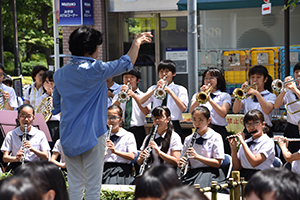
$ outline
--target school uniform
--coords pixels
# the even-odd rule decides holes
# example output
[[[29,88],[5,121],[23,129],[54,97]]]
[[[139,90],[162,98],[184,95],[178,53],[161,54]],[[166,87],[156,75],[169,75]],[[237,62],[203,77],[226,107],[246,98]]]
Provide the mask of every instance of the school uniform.
[[[24,99],[30,102],[30,106],[31,104],[34,108],[36,105],[36,101],[38,97],[39,97],[45,92],[43,87],[41,86],[38,90],[36,87],[36,83],[34,82],[32,86],[28,87],[29,88],[25,91],[24,98]]]
[[[109,92],[110,90],[114,96],[114,97],[118,95],[121,91],[120,88],[121,90],[121,85],[120,85],[115,82],[114,83],[109,89],[108,87]],[[112,105],[113,103],[113,98],[109,97],[108,96],[107,107],[108,107]]]
[[[183,184],[191,185],[195,184],[199,184],[203,187],[207,187],[211,185],[211,181],[216,181],[221,182],[225,180],[225,176],[223,171],[219,168],[214,168],[207,165],[195,159],[189,159],[190,169],[187,174],[182,177]],[[209,129],[202,137],[198,134],[194,145],[193,147],[196,153],[204,157],[211,158],[220,159],[224,159],[224,150],[223,143],[221,135],[216,133],[213,129],[209,128]],[[185,138],[183,150],[184,153],[192,139],[193,133]]]
[[[5,138],[3,143],[1,149],[2,152],[7,151],[11,152],[11,156],[16,156],[17,152],[21,149],[22,145],[22,137],[24,133],[20,128],[21,127],[18,127],[13,130],[9,132],[8,133]],[[32,126],[30,131],[27,133],[29,137],[28,141],[29,141],[33,148],[43,151],[45,150],[49,151],[50,149],[45,133]],[[34,153],[27,149],[25,153],[25,162],[31,162],[40,160],[40,158]],[[9,165],[13,165],[17,164],[18,165],[14,167],[16,167],[22,163],[19,162],[17,163],[10,163],[8,166],[9,170],[10,169]]]
[[[294,160],[293,162],[292,160],[291,167],[291,171],[295,173],[300,174],[300,160]],[[300,148],[298,151],[299,155],[300,153]]]
[[[248,97],[248,98],[242,100],[244,110],[244,114],[246,114],[248,111],[256,109],[262,112],[263,113],[265,122],[269,129],[269,132],[266,134],[270,137],[273,137],[272,124],[271,119],[272,121],[272,112],[268,114],[265,114],[262,109],[255,95],[253,98]],[[266,102],[270,102],[270,103],[274,104],[276,99],[276,95],[271,93],[267,90],[265,90],[259,93],[262,95]],[[244,129],[244,133],[248,133],[246,129]]]
[[[60,154],[61,160],[60,158],[60,163],[65,163],[65,158],[62,147],[60,141],[60,139],[58,139],[55,143],[54,148],[53,146],[52,152],[57,152]]]
[[[16,108],[18,107],[17,97],[14,89],[5,85],[6,84],[0,83],[0,89],[4,91],[9,93],[10,97],[8,100],[8,104],[9,103],[11,107]],[[5,111],[5,108],[4,109]]]
[[[262,136],[254,140],[253,141],[252,137],[248,139],[245,141],[249,147],[251,152],[255,155],[261,153],[265,154],[266,160],[259,165],[254,167],[252,167],[245,154],[242,146],[240,146],[237,156],[237,157],[241,162],[241,163],[243,170],[241,170],[241,177],[245,177],[246,180],[249,180],[253,174],[257,171],[267,169],[273,167],[273,163],[275,158],[275,153],[274,144],[273,140],[269,138],[266,134],[263,134]]]
[[[146,135],[146,131],[145,130],[144,125],[147,124],[146,117],[142,112],[138,106],[137,102],[132,97],[132,103],[131,116],[130,127],[125,127],[126,130],[134,134],[135,140],[136,138],[137,148],[140,148]],[[124,103],[120,103],[120,107],[122,108],[123,114],[123,120],[125,124],[126,113],[125,115],[127,101]],[[134,92],[140,99],[144,94],[138,87]],[[118,100],[118,96],[116,94],[115,97],[113,99],[113,103],[117,101]]]
[[[300,120],[300,112],[296,113],[292,115],[287,112],[287,123],[288,123],[286,128],[284,131],[284,137],[291,138],[300,138],[299,130],[298,127],[298,123]],[[298,99],[294,93],[290,90],[288,91],[287,91],[283,99],[284,104],[285,104],[289,103]],[[288,144],[288,148],[291,153],[293,153],[297,152],[300,148],[300,142],[291,142]],[[297,102],[288,106],[288,109],[292,111],[300,110],[299,109],[300,105],[300,101]]]
[[[178,107],[172,97],[168,94],[166,96],[167,100],[166,105],[169,109],[171,112],[171,120],[173,124],[175,132],[182,136],[182,130],[179,122],[184,119],[182,117],[182,112]],[[189,103],[188,97],[188,93],[186,88],[180,85],[178,85],[173,82],[171,84],[166,87],[170,88],[173,91],[180,100],[184,103],[186,107],[186,111],[188,107],[188,101]],[[162,104],[164,100],[159,100],[154,97],[154,95],[152,95],[143,105],[143,106],[147,106],[148,104],[152,102],[153,103],[152,107],[152,111],[155,107],[163,105]],[[147,93],[153,90],[155,90],[156,86],[155,84],[148,89]]]
[[[127,185],[132,183],[134,179],[132,175],[132,167],[131,160],[128,160],[121,157],[113,153],[111,153],[110,149],[107,149],[107,154],[105,158],[104,171],[103,173],[102,184],[116,184]],[[136,142],[135,143],[134,135],[131,133],[122,128],[115,134],[112,133],[110,138],[113,142],[115,146],[115,149],[124,152],[132,152],[136,157],[137,153]],[[116,135],[118,137],[114,139],[113,139]]]
[[[171,155],[172,151],[181,151],[182,149],[182,145],[180,136],[174,131],[172,131],[172,134],[170,140],[169,148],[167,152],[168,155]],[[159,157],[156,153],[154,149],[152,149],[151,154],[152,157],[150,162],[148,162],[148,166],[151,165],[151,167],[163,164],[170,166],[174,166],[164,161],[161,164]],[[141,150],[147,149],[148,143],[146,144],[147,141],[151,134],[149,134],[145,139],[141,148]],[[164,133],[161,137],[157,132],[154,138],[154,140],[160,137],[164,138],[166,137],[166,133]],[[162,144],[158,145],[159,149],[161,149],[162,145],[160,145]]]
[[[226,127],[227,125],[226,119],[217,114],[217,113],[213,108],[209,102],[204,103],[206,104],[200,104],[200,106],[204,106],[208,108],[210,112],[211,116],[211,125],[210,123],[211,128],[222,136],[224,148],[225,153],[230,155],[231,153],[229,143],[226,139],[226,138],[229,134],[227,131]],[[228,103],[230,108],[231,104],[231,98],[229,94],[225,92],[220,92],[222,91],[218,90],[212,93],[211,92],[211,97],[215,103],[219,105],[221,108],[223,103]],[[193,104],[196,100],[196,95],[199,93],[195,93],[192,98],[191,104]]]

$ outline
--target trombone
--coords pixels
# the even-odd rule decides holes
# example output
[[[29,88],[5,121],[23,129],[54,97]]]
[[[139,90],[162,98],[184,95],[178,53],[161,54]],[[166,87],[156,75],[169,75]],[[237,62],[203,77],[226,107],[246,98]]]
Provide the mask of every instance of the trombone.
[[[127,93],[132,87],[131,84],[129,87],[130,81],[129,83],[128,81],[127,86],[129,86],[127,90],[125,92],[123,91],[118,94],[118,100],[120,103],[124,103],[128,101],[130,98]]]
[[[290,111],[288,108],[288,106],[297,102],[300,101],[300,99],[298,99],[289,103],[285,104],[285,108],[288,113],[292,115],[296,113],[300,112],[300,109],[294,111]]]
[[[166,95],[166,91],[165,93],[164,89],[168,83],[168,81],[165,81],[165,85],[164,83],[163,87],[156,89],[154,93],[154,97],[159,100],[161,100],[165,99]],[[165,80],[166,76],[165,77],[164,75],[163,80]]]
[[[284,89],[284,85],[291,82],[298,80],[300,80],[299,76],[298,78],[283,82],[279,79],[275,79],[272,83],[271,85],[273,90],[276,92],[280,92]],[[300,85],[296,86],[299,87],[299,86]]]
[[[212,88],[212,86],[210,86],[209,89],[205,90],[207,91],[202,91],[197,94],[196,96],[196,100],[201,104],[205,104],[208,100],[208,96],[210,95]]]
[[[256,85],[258,84],[255,82],[253,84],[249,86],[244,89],[238,88],[234,89],[233,93],[232,94],[236,100],[242,100],[248,97],[248,96],[245,95],[245,92]]]

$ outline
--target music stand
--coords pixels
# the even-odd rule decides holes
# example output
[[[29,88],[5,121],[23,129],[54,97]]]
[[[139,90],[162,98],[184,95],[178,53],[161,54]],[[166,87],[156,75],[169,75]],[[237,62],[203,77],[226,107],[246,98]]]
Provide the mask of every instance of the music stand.
[[[3,135],[4,138],[10,130],[11,131],[16,127],[17,111],[11,111],[1,110],[0,113],[0,128]],[[49,130],[42,114],[40,113],[36,113],[35,116],[35,118],[33,122],[33,126],[44,132],[48,142],[52,142],[52,139],[50,135]]]

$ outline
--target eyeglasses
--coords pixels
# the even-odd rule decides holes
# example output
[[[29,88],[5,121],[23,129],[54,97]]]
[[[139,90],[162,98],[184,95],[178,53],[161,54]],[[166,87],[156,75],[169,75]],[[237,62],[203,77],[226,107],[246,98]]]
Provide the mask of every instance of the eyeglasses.
[[[207,81],[212,80],[217,78],[214,76],[210,76],[212,77],[206,77],[203,79]]]
[[[160,120],[164,119],[164,116],[154,116],[156,117],[152,117],[153,121]]]
[[[20,115],[19,117],[23,119],[28,118],[28,119],[32,119],[33,117],[33,115]]]
[[[260,122],[261,121],[256,121],[252,123],[248,123],[244,124],[247,126],[245,127],[251,127],[249,126],[253,127],[257,126]]]
[[[0,77],[4,76],[4,73],[0,73]]]
[[[116,116],[108,116],[107,118],[108,120],[117,121],[115,120],[120,119],[120,117]]]

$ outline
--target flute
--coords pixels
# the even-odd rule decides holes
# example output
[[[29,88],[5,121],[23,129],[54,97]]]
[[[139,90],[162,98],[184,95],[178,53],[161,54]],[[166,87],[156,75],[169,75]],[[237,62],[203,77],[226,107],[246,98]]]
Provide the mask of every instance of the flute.
[[[231,136],[227,136],[226,139],[227,140],[239,137],[235,135],[229,135]]]
[[[109,125],[109,130],[106,138],[106,142],[105,145],[109,139],[110,141],[110,138],[112,130],[112,125]],[[105,158],[105,157],[107,153],[108,148],[106,145],[105,147],[104,160]]]
[[[279,141],[285,139],[290,142],[294,142],[293,141],[295,142],[298,141],[299,143],[300,139],[300,138],[288,138],[282,137],[278,137],[276,138],[272,138],[273,141]]]
[[[25,145],[25,141],[27,141],[27,124],[25,124],[24,127],[24,133],[22,137],[22,143],[21,150],[23,151],[23,155],[21,156],[20,163],[21,161],[23,166],[25,159],[26,149],[24,145]]]

